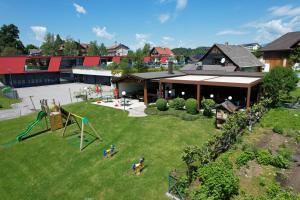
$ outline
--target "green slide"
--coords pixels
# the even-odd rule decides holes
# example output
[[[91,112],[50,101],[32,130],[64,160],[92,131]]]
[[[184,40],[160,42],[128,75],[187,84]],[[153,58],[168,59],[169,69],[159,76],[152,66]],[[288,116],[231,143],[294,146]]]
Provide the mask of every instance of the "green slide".
[[[18,135],[17,134],[16,140],[20,142],[22,140],[23,140],[26,135],[28,135],[28,133],[42,120],[45,116],[46,118],[47,113],[43,111],[40,111],[37,116],[36,120],[29,124],[26,130],[22,132]]]

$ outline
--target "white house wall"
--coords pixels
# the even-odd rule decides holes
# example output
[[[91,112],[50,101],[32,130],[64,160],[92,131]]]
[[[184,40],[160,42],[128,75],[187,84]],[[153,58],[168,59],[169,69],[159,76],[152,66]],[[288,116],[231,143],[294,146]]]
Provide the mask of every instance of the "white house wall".
[[[88,69],[90,70],[80,69],[74,69],[72,70],[73,74],[91,75],[102,76],[115,76],[119,77],[121,75],[116,74],[118,75],[113,75],[111,72],[111,70],[92,70]]]

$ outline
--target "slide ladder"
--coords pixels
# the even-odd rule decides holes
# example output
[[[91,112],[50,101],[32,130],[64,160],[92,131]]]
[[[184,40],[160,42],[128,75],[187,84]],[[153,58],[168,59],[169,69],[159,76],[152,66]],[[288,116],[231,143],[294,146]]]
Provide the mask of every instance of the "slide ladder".
[[[43,111],[40,111],[37,116],[36,120],[31,123],[27,126],[26,130],[25,130],[18,135],[17,134],[16,140],[20,142],[21,141],[25,138],[23,137],[26,137],[29,133],[43,118],[47,116],[47,113]]]

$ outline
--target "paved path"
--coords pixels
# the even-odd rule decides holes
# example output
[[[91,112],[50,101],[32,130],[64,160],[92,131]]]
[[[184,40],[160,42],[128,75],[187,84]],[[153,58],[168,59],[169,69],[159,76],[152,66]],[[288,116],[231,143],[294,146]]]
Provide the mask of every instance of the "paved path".
[[[12,109],[0,110],[0,120],[2,120],[14,118],[31,113],[36,110],[33,109],[40,109],[40,99],[47,99],[49,104],[51,103],[53,99],[54,99],[62,105],[65,105],[74,102],[78,102],[83,100],[74,98],[74,92],[78,92],[79,90],[83,90],[84,88],[89,86],[93,86],[93,85],[81,83],[67,83],[69,84],[64,84],[52,85],[32,87],[21,88],[17,88],[19,96],[22,100],[22,102],[12,105]],[[110,86],[102,86],[103,91],[103,95],[110,94]],[[33,104],[30,99],[31,95]],[[70,95],[71,92],[71,97]]]
[[[138,100],[132,99],[130,101],[130,105],[126,105],[125,108],[126,111],[128,111],[129,115],[127,116],[132,117],[143,117],[147,116],[144,112],[144,111],[146,107],[144,104],[144,102],[139,102]],[[113,101],[111,102],[103,102],[103,101],[99,103],[95,102],[92,103],[94,104],[109,107],[117,109],[119,109],[123,110],[124,108],[121,104],[120,106],[121,99],[113,99]]]

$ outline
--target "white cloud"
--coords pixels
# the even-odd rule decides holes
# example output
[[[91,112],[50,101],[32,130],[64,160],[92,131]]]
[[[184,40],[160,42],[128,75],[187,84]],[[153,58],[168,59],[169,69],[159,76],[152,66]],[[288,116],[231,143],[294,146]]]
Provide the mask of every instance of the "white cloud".
[[[170,14],[166,13],[168,14],[162,14],[158,16],[158,19],[160,22],[162,24],[166,22],[170,19]]]
[[[296,7],[294,7],[290,5],[286,5],[282,6],[275,6],[268,9],[268,11],[272,14],[276,16],[295,16],[300,15],[300,6]]]
[[[187,6],[188,0],[176,0],[176,10],[182,10]]]
[[[84,7],[79,5],[80,4],[73,3],[73,7],[74,6],[77,13],[82,14],[86,14],[87,12]]]
[[[149,34],[139,33],[137,33],[135,34],[136,44],[133,45],[131,49],[135,50],[139,48],[144,48],[142,47],[146,44],[144,43],[148,43],[152,46],[156,45],[151,41],[149,40],[150,36]]]
[[[227,35],[243,35],[247,34],[247,32],[236,30],[230,29],[226,29],[228,30],[224,30],[217,33],[216,35],[220,36]]]
[[[175,39],[169,36],[165,36],[164,35],[163,40],[168,41],[173,41]]]
[[[102,27],[93,27],[92,30],[92,32],[96,34],[97,38],[98,37],[104,38],[110,40],[114,38],[115,36],[116,35],[112,33],[108,33],[106,30],[106,27],[100,28]]]
[[[274,19],[264,22],[254,22],[249,24],[249,26],[251,26],[257,29],[257,35],[255,39],[258,42],[262,42],[271,41],[288,32],[294,31],[299,28],[300,28],[300,16],[296,16],[291,19],[287,20],[281,19]]]
[[[173,48],[173,45],[169,43],[175,40],[173,39],[175,38],[173,38],[169,36],[164,36],[163,35],[162,40],[161,42],[163,46],[170,46],[170,44]]]
[[[32,26],[30,27],[33,32],[34,32],[36,40],[43,42],[47,31],[47,28],[42,26]]]

